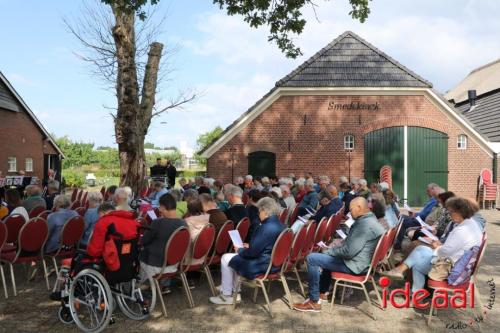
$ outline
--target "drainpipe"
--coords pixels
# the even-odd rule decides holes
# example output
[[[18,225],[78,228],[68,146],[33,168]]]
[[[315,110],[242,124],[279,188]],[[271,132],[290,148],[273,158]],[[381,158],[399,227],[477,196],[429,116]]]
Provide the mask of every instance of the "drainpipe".
[[[493,173],[493,183],[497,183],[497,175],[498,159],[498,155],[497,153],[493,153],[493,167],[492,165]]]

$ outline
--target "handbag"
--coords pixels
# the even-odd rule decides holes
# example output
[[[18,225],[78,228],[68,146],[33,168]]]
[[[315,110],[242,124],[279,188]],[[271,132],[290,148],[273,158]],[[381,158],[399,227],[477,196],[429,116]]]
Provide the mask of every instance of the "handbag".
[[[478,258],[479,252],[479,246],[475,246],[470,249],[465,251],[461,258],[456,262],[451,271],[447,279],[450,285],[459,285],[465,283],[469,281],[473,271],[473,269]]]
[[[447,279],[453,266],[453,264],[450,258],[438,258],[432,265],[432,266],[428,274],[429,278],[436,281],[443,281]]]

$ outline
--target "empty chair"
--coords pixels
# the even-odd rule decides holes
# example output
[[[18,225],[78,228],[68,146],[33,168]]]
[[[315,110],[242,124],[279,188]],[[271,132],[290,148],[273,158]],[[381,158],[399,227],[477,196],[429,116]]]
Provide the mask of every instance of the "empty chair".
[[[45,211],[45,207],[41,206],[35,206],[29,213],[29,217],[30,219],[36,217],[40,214]]]
[[[56,259],[59,258],[61,259],[74,257],[73,256],[83,234],[85,227],[85,223],[83,217],[79,216],[74,217],[69,219],[64,225],[61,231],[60,242],[60,247],[53,253],[47,255],[51,257],[54,267],[56,271],[56,275],[58,275],[58,268]]]

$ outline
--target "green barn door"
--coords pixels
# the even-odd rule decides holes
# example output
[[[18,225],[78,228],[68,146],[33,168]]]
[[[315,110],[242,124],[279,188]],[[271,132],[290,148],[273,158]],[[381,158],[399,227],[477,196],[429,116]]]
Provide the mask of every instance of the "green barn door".
[[[408,161],[407,162],[408,173],[407,178],[408,200],[410,205],[420,207],[429,199],[425,192],[427,183],[435,183],[446,190],[448,182],[448,138],[447,134],[427,128],[415,127],[408,127],[407,154]]]
[[[393,190],[399,197],[403,197],[404,175],[404,146],[403,127],[389,127],[367,133],[364,138],[364,174],[368,183],[379,181],[379,173],[382,166],[389,165],[392,169]]]
[[[256,151],[258,152],[253,152],[248,155],[248,174],[255,176],[261,176],[259,177],[268,176],[272,176],[276,175],[276,156],[274,153],[265,151]]]

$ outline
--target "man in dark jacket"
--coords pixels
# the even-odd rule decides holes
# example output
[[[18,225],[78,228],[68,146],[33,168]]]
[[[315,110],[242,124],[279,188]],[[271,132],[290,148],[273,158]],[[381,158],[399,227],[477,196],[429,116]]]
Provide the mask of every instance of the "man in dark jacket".
[[[355,275],[362,275],[370,266],[372,257],[379,239],[384,233],[384,229],[375,217],[370,211],[366,199],[359,197],[352,200],[350,204],[350,208],[351,214],[355,221],[352,225],[346,239],[338,242],[334,242],[334,246],[330,248],[324,253],[313,253],[307,256],[309,291],[309,297],[304,303],[297,303],[292,306],[295,310],[307,312],[317,312],[321,311],[321,300],[327,301],[327,293],[331,284],[331,272],[338,272]]]
[[[218,235],[219,231],[228,219],[224,213],[217,206],[217,204],[211,195],[205,193],[200,195],[199,194],[199,199],[202,205],[204,213],[209,214],[209,221],[215,228],[215,234]]]
[[[280,209],[275,200],[267,197],[259,200],[257,204],[259,211],[259,216],[262,222],[255,232],[249,244],[243,244],[243,248],[239,248],[235,246],[235,253],[228,253],[223,255],[221,261],[221,272],[222,276],[221,287],[221,295],[210,298],[210,302],[216,304],[233,304],[233,300],[232,296],[233,292],[238,292],[237,299],[240,298],[239,290],[236,290],[237,286],[237,274],[249,279],[253,279],[259,275],[265,273],[269,266],[273,247],[278,237],[285,228],[285,225],[280,222],[278,216]]]
[[[162,272],[165,256],[165,247],[172,234],[180,227],[188,227],[185,221],[177,217],[175,198],[169,192],[160,197],[159,204],[159,209],[161,217],[153,221],[150,229],[145,232],[142,241],[144,248],[140,255],[141,267],[141,279],[144,280],[149,276],[153,276],[162,273],[171,273],[177,270],[177,266],[166,266]]]
[[[311,179],[307,179],[305,183],[305,187],[306,194],[302,200],[299,204],[298,213],[299,216],[303,216],[308,214],[315,213],[319,202],[318,199],[318,194],[314,188],[314,181]]]
[[[243,218],[248,217],[248,213],[242,201],[243,191],[237,186],[232,185],[228,185],[225,190],[225,194],[231,206],[225,213],[228,219],[232,221],[237,225]]]
[[[170,160],[167,160],[166,167],[166,171],[168,179],[168,185],[169,188],[173,188],[175,185],[175,180],[177,173],[177,171],[175,167],[171,162]]]

